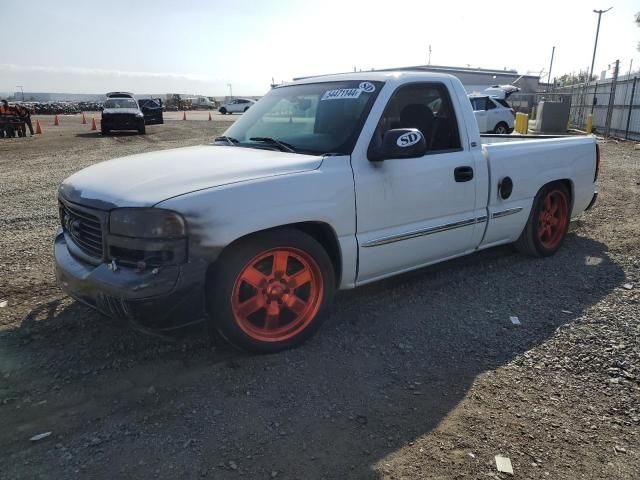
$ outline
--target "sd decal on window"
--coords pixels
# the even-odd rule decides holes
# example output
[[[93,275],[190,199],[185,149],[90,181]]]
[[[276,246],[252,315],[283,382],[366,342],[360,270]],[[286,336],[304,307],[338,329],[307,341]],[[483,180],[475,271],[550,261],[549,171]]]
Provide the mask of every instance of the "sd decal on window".
[[[366,93],[371,93],[375,91],[375,86],[370,82],[364,81],[359,84],[359,89]]]
[[[416,131],[414,132],[409,132],[402,135],[398,137],[397,142],[397,146],[404,148],[417,144],[422,138],[421,132]]]
[[[326,91],[321,98],[321,101],[327,100],[346,99],[357,99],[362,94],[363,90],[359,88],[346,88],[344,89],[337,89]]]

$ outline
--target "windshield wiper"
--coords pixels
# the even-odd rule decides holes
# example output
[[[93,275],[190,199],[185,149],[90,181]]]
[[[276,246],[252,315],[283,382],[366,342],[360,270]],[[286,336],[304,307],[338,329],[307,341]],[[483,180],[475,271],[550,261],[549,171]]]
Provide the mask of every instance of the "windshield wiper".
[[[292,153],[296,153],[296,149],[291,144],[269,137],[252,137],[248,140],[258,142],[262,142],[274,145],[280,148],[280,150]]]
[[[232,137],[226,136],[219,136],[214,139],[214,142],[221,141],[226,141],[229,145],[234,146],[240,142],[236,139]]]

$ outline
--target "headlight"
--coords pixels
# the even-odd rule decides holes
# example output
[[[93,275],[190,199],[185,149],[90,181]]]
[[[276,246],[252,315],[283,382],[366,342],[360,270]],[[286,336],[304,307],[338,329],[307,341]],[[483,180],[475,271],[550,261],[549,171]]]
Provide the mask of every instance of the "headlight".
[[[144,116],[143,113],[137,113],[136,115],[137,117],[142,118]]]
[[[110,233],[129,237],[157,239],[166,239],[181,238],[186,236],[186,224],[184,218],[178,213],[168,210],[152,208],[122,208],[113,210],[110,214],[109,225]]]

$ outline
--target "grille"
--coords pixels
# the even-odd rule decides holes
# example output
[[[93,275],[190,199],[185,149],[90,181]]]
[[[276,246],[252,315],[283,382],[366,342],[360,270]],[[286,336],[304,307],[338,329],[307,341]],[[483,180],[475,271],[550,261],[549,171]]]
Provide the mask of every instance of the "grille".
[[[84,209],[80,209],[60,202],[60,219],[64,231],[81,250],[88,255],[98,258],[103,258],[102,226],[99,218]]]

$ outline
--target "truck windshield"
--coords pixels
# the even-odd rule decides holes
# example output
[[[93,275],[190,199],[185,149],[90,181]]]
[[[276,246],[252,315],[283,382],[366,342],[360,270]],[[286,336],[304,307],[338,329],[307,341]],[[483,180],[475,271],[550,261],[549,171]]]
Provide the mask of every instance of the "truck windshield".
[[[228,139],[233,139],[234,145],[257,148],[274,147],[274,140],[284,143],[292,150],[300,153],[319,154],[331,153],[350,154],[371,107],[383,83],[364,81],[340,81],[286,86],[273,89],[249,110],[224,133],[222,144],[229,144]],[[271,139],[267,143],[264,139]]]

